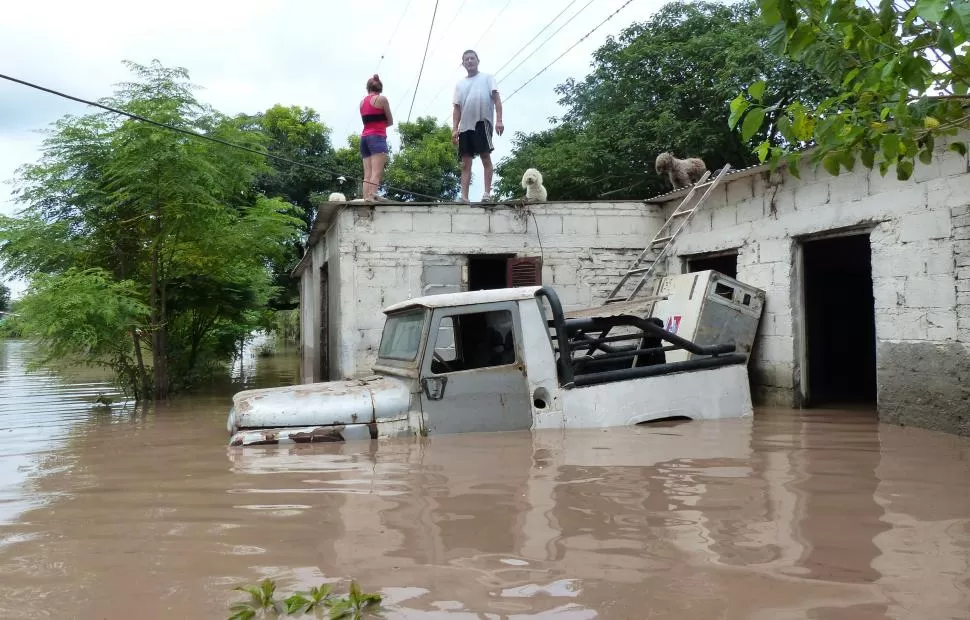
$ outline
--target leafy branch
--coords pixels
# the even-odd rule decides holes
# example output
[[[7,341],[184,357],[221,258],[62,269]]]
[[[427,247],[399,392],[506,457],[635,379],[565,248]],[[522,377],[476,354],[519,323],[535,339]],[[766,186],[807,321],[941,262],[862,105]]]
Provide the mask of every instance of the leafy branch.
[[[921,0],[898,3],[888,0],[866,7],[838,0],[757,0],[764,20],[772,28],[769,40],[788,57],[828,76],[841,92],[814,105],[799,101],[768,106],[763,100],[767,84],[756,82],[730,102],[729,128],[740,129],[741,139],[748,144],[769,118],[783,138],[779,145],[763,140],[753,148],[760,160],[775,165],[787,159],[790,171],[797,176],[801,150],[814,145],[813,160],[835,176],[843,169],[852,170],[857,157],[869,169],[878,164],[882,176],[895,166],[897,179],[906,180],[911,176],[916,159],[929,164],[938,138],[955,135],[970,122],[970,64],[967,54],[970,25],[970,3],[963,0]],[[965,156],[966,144],[951,140],[948,148]]]
[[[248,620],[258,617],[271,617],[314,614],[320,616],[326,611],[330,620],[359,620],[370,615],[379,615],[382,597],[378,594],[362,592],[356,581],[351,581],[348,594],[342,597],[333,596],[331,585],[325,584],[313,588],[308,592],[297,592],[283,599],[276,598],[276,585],[273,580],[266,578],[258,584],[238,587],[234,589],[249,594],[249,600],[231,604],[229,620]]]

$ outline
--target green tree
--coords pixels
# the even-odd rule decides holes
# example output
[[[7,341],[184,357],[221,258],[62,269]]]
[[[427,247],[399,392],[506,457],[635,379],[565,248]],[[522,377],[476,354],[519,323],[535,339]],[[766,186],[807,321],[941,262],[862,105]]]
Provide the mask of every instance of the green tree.
[[[842,0],[758,0],[764,23],[771,28],[769,42],[773,49],[827,76],[838,92],[822,100],[768,101],[762,94],[771,79],[753,83],[731,103],[730,127],[740,127],[743,140],[755,139],[758,158],[776,164],[785,158],[796,176],[801,147],[815,143],[811,159],[835,176],[842,169],[852,170],[857,157],[870,169],[877,165],[884,176],[893,167],[900,181],[910,178],[916,158],[929,163],[938,137],[956,134],[960,128],[970,126],[970,61],[967,56],[970,33],[970,4],[965,0],[886,0],[858,3]],[[777,143],[756,138],[768,119],[774,117],[784,140]],[[965,155],[965,143],[952,141],[949,147]]]
[[[265,144],[268,153],[284,159],[268,158],[267,167],[256,176],[256,189],[269,197],[282,199],[298,208],[303,222],[303,235],[290,244],[289,251],[273,264],[274,283],[278,291],[270,301],[270,307],[278,311],[296,308],[299,302],[298,282],[290,276],[290,272],[306,250],[305,243],[315,221],[317,210],[314,195],[329,191],[338,186],[337,175],[323,172],[334,168],[334,151],[331,141],[331,130],[321,121],[317,112],[305,107],[275,105],[264,112],[251,116],[239,116],[237,120],[243,129],[262,132],[266,136]]]
[[[339,173],[337,184],[331,191],[337,191],[343,193],[348,200],[353,200],[362,197],[362,187],[360,179],[363,175],[363,164],[360,152],[360,135],[349,135],[347,139],[347,145],[336,150],[334,154],[335,171]],[[320,199],[325,200],[328,195],[322,195]],[[341,183],[340,178],[344,179]]]
[[[729,103],[740,89],[760,79],[773,84],[764,97],[777,102],[826,97],[828,85],[821,77],[766,49],[769,28],[758,19],[753,1],[730,5],[710,2],[674,3],[666,4],[648,22],[632,24],[615,39],[611,38],[593,54],[593,71],[581,81],[570,80],[556,88],[567,111],[551,130],[530,134],[516,134],[514,154],[500,163],[498,193],[505,197],[523,195],[519,182],[525,169],[533,166],[541,170],[552,199],[631,198],[666,191],[670,185],[655,173],[654,164],[657,154],[672,150],[678,157],[701,156],[712,171],[728,162],[737,169],[758,160],[739,136],[725,126]],[[768,125],[762,130],[764,138],[773,139],[776,129]]]
[[[136,371],[118,377],[139,398],[163,399],[197,380],[196,370],[203,360],[225,360],[259,320],[259,313],[274,292],[270,268],[300,233],[299,212],[281,200],[267,198],[255,190],[257,176],[267,170],[263,157],[112,114],[99,113],[81,117],[65,117],[54,124],[45,141],[42,161],[22,168],[17,195],[24,207],[17,217],[0,218],[0,254],[6,271],[31,280],[22,305],[25,313],[61,288],[72,291],[84,303],[59,306],[61,315],[40,314],[80,332],[101,335],[126,350]],[[157,61],[148,66],[126,63],[138,79],[120,85],[108,104],[185,130],[260,149],[265,138],[200,103],[193,96],[185,69],[162,67]],[[32,319],[25,324],[24,335],[41,339],[57,356],[71,353],[92,363],[105,364],[106,355],[93,336],[80,340]],[[86,303],[95,303],[99,295],[123,300],[128,311],[81,311]],[[110,359],[120,359],[120,351],[111,351]],[[120,363],[107,363],[118,372]]]
[[[441,124],[432,116],[418,118],[413,122],[402,122],[398,128],[401,139],[401,147],[390,159],[385,176],[386,194],[394,200],[407,201],[427,201],[429,196],[445,200],[453,200],[458,196],[460,181],[460,165],[451,137],[451,128],[447,125]]]
[[[11,296],[10,288],[1,282],[0,281],[0,312],[6,312],[10,309]]]

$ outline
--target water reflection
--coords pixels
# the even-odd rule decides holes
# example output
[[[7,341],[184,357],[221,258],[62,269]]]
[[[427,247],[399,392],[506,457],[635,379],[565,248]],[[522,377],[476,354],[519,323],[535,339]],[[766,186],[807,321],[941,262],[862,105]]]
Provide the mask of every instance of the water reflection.
[[[110,425],[104,416],[55,414],[50,427],[63,429],[58,443],[34,446],[35,462],[51,461],[12,493],[25,511],[0,527],[7,545],[0,549],[1,617],[220,617],[228,608],[233,586],[273,576],[283,591],[352,578],[386,596],[392,618],[884,618],[966,618],[970,602],[970,440],[876,423],[855,412],[758,411],[755,418],[602,431],[499,433],[384,442],[226,449],[224,425],[227,394],[180,399],[161,411]],[[15,451],[0,435],[0,450]]]

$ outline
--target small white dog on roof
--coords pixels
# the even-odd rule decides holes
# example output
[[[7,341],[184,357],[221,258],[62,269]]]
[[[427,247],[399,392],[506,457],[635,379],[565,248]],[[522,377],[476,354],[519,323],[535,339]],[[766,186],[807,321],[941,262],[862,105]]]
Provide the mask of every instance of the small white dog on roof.
[[[344,194],[340,192],[333,192],[328,196],[328,201],[332,202],[337,201],[346,202],[347,200]]]
[[[547,191],[543,184],[543,179],[541,174],[537,169],[529,168],[523,175],[521,185],[526,191],[525,199],[528,201],[547,201]]]

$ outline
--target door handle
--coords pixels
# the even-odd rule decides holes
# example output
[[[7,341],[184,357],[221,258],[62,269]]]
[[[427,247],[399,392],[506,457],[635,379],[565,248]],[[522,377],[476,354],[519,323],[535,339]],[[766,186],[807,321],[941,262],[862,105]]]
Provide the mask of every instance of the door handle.
[[[440,400],[443,398],[448,377],[440,376],[442,377],[425,377],[421,379],[421,384],[424,390],[426,396],[429,400],[434,401]]]

